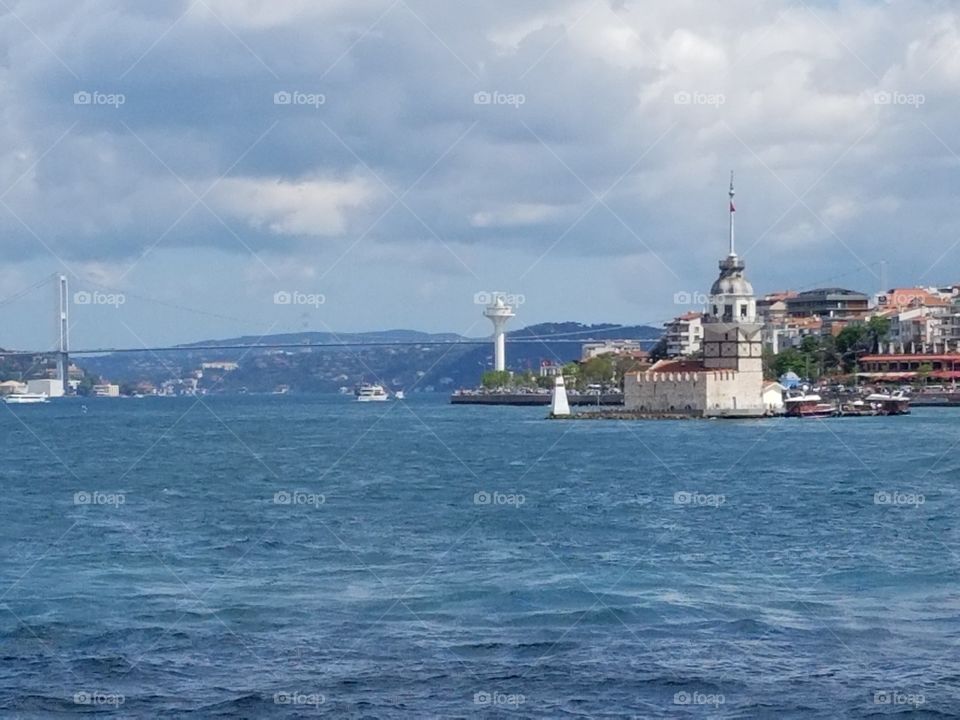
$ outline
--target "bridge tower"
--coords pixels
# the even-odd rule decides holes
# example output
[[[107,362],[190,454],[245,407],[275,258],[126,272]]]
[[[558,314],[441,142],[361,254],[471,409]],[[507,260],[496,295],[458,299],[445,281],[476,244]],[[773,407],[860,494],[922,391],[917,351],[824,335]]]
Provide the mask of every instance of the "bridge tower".
[[[68,371],[69,367],[69,306],[68,283],[66,275],[60,273],[57,277],[58,289],[58,315],[57,320],[59,337],[58,338],[58,358],[57,362],[58,378],[62,383],[65,392],[69,385]]]

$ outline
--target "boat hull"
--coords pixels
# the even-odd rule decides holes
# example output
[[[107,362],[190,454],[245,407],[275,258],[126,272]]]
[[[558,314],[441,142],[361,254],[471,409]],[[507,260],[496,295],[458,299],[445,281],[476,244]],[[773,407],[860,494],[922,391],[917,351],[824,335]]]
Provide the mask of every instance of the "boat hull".
[[[50,399],[45,395],[14,395],[5,396],[4,401],[7,404],[15,404],[19,405],[24,404],[36,404],[47,403]]]

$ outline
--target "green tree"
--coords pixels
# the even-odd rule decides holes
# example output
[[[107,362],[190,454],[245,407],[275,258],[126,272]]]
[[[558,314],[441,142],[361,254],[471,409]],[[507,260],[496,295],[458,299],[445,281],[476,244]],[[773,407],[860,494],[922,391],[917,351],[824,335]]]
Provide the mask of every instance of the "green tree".
[[[555,382],[554,377],[550,376],[537,377],[537,386],[546,389],[550,389],[554,387]]]
[[[772,367],[776,378],[788,372],[793,372],[800,376],[804,376],[808,373],[809,355],[796,348],[788,348],[773,357]]]
[[[526,388],[533,388],[537,386],[537,378],[531,370],[526,370],[519,376],[515,376],[513,379],[513,385]]]
[[[498,371],[493,370],[484,372],[481,381],[482,386],[486,389],[492,389],[509,387],[511,383],[511,374],[507,371]]]
[[[614,364],[613,355],[606,354],[591,358],[580,365],[580,377],[585,384],[598,383],[602,383],[606,384],[614,380]]]
[[[875,316],[870,319],[867,324],[867,330],[870,341],[869,351],[873,352],[879,352],[882,343],[888,339],[890,330],[891,322],[888,317],[880,316]]]
[[[866,324],[856,323],[845,326],[836,337],[835,344],[839,364],[844,372],[851,372],[855,369],[858,357],[869,352],[874,340]]]
[[[650,350],[649,358],[652,363],[667,358],[667,339],[665,334],[658,341],[656,345]]]

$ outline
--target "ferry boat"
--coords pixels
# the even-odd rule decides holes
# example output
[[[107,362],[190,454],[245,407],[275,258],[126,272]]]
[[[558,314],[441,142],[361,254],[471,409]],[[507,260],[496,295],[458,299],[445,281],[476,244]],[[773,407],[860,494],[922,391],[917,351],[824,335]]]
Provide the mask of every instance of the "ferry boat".
[[[785,415],[789,417],[812,418],[819,418],[834,417],[839,413],[835,405],[823,401],[820,395],[802,393],[786,397],[784,401],[785,405]]]
[[[366,402],[385,401],[389,399],[389,396],[381,385],[375,384],[364,383],[356,390],[356,400],[359,402]]]
[[[48,395],[45,393],[15,393],[4,397],[5,404],[30,404],[45,403],[49,401]]]

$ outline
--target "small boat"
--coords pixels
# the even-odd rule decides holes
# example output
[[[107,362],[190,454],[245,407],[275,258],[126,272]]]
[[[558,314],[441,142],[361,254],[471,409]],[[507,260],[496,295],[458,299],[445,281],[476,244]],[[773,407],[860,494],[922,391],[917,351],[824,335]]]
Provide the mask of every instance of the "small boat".
[[[897,391],[892,394],[886,393],[874,393],[866,397],[865,401],[877,409],[879,415],[901,415],[910,413],[910,397],[902,391]]]
[[[394,392],[395,399],[400,400],[406,399],[405,398],[405,394],[403,390],[398,390]]]
[[[49,401],[48,395],[45,393],[15,393],[5,397],[4,400],[7,404],[32,404],[45,403]]]
[[[875,416],[879,414],[878,410],[873,404],[865,402],[864,400],[859,399],[848,403],[841,404],[840,411],[840,416]]]
[[[819,418],[834,417],[839,413],[835,405],[823,401],[820,395],[802,393],[785,398],[785,415],[789,417],[812,418]]]
[[[368,402],[385,401],[389,399],[389,396],[384,389],[382,385],[376,384],[363,383],[356,391],[356,400],[359,402]]]

